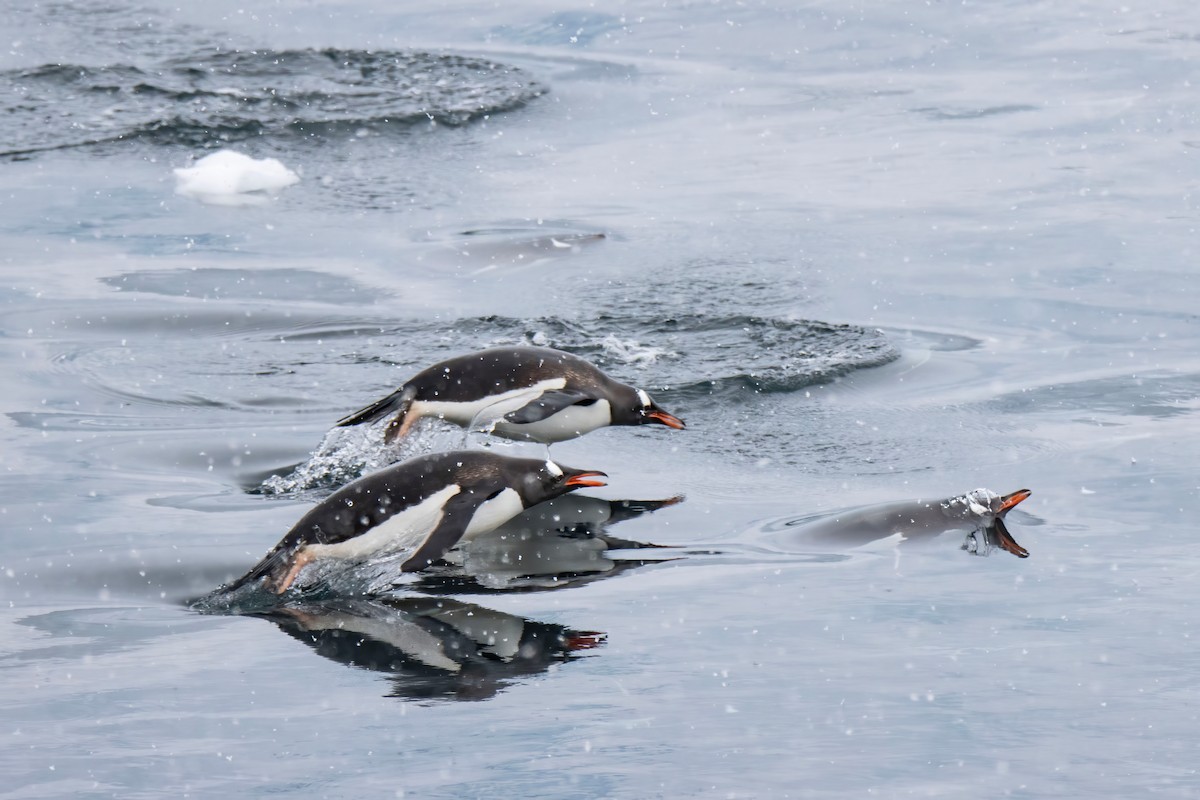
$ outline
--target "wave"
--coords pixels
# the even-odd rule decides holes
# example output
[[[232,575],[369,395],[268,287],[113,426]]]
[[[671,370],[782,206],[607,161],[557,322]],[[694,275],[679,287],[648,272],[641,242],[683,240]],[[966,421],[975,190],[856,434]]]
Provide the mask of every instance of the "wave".
[[[358,135],[362,129],[404,129],[419,124],[459,125],[522,107],[548,90],[520,68],[472,56],[414,51],[318,50],[210,50],[144,67],[131,64],[49,64],[30,69],[0,71],[0,136],[6,144],[0,156],[14,157],[52,150],[124,141],[137,141],[205,148],[269,135],[314,138]]]

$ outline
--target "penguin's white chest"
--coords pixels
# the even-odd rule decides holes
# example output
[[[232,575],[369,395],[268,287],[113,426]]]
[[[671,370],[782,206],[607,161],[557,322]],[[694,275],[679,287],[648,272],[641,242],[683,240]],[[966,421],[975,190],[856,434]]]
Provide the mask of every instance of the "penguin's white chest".
[[[531,386],[511,390],[471,401],[459,402],[424,400],[414,401],[410,412],[422,416],[435,416],[460,426],[488,432],[502,437],[520,440],[531,440],[548,444],[573,438],[611,424],[611,404],[606,400],[602,399],[588,405],[572,405],[538,422],[517,424],[504,420],[505,416],[534,402],[546,392],[560,390],[567,384],[564,378],[554,378],[541,381]]]
[[[475,512],[463,535],[465,539],[493,530],[524,511],[524,507],[519,494],[511,488],[505,488],[497,496],[482,503]]]
[[[463,489],[457,484],[450,484],[438,492],[392,516],[361,534],[345,541],[332,544],[311,544],[306,547],[314,557],[360,560],[416,548],[437,526],[444,514],[444,505]]]
[[[467,401],[418,400],[413,403],[410,412],[423,416],[435,416],[463,427],[487,427],[505,415],[527,405],[547,391],[555,391],[563,388],[566,382],[564,378],[554,378],[541,381],[531,386],[517,388]]]
[[[532,423],[516,424],[501,420],[497,421],[494,427],[494,433],[503,437],[522,440],[527,439],[547,444],[571,439],[611,424],[611,406],[607,400],[599,400],[588,405],[571,405],[545,419]]]
[[[313,557],[352,560],[366,560],[417,549],[442,522],[445,504],[464,490],[457,484],[449,484],[445,488],[414,505],[392,516],[362,534],[346,541],[333,544],[309,544],[307,549]],[[483,502],[477,507],[463,533],[463,538],[469,538],[499,526],[524,510],[519,494],[511,488],[506,488],[496,496]]]

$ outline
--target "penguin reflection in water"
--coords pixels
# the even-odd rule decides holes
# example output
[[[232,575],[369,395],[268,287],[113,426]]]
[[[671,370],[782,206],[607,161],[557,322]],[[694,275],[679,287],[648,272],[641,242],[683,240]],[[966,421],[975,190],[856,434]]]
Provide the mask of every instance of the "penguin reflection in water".
[[[436,417],[469,429],[478,428],[502,437],[550,444],[574,438],[603,427],[655,424],[682,430],[685,422],[656,405],[646,392],[616,381],[588,362],[566,352],[543,347],[519,346],[492,348],[447,360],[426,368],[389,395],[337,422],[340,427],[370,423],[391,415],[384,438],[388,444],[405,436],[419,417]]]
[[[631,569],[677,559],[675,548],[612,536],[610,526],[684,502],[682,495],[660,500],[610,500],[579,494],[569,494],[535,506],[489,532],[481,534],[445,556],[451,570],[431,570],[421,575],[411,588],[429,594],[532,589],[558,589],[611,577]]]
[[[402,571],[417,572],[439,559],[461,540],[491,530],[534,505],[582,487],[604,486],[604,472],[574,469],[548,461],[508,457],[485,451],[457,451],[421,456],[361,478],[339,490],[309,511],[259,563],[226,589],[231,591],[265,577],[265,587],[280,594],[290,588],[307,564],[328,559],[357,563],[407,552]]]
[[[387,596],[368,598],[332,598],[315,603],[305,602],[280,606],[262,615],[328,659],[356,667],[390,674],[395,682],[392,696],[426,699],[437,698],[475,700],[491,697],[511,681],[543,672],[556,664],[564,663],[604,644],[605,634],[536,621],[448,598],[398,597]]]
[[[804,541],[856,546],[898,535],[904,540],[930,538],[949,531],[962,531],[967,535],[962,548],[976,555],[986,555],[994,548],[998,547],[1020,558],[1029,557],[1028,551],[1016,542],[1008,530],[1004,518],[1008,512],[1032,494],[1027,488],[1002,496],[987,489],[979,489],[940,501],[903,501],[870,506],[812,520],[800,520],[788,523]]]

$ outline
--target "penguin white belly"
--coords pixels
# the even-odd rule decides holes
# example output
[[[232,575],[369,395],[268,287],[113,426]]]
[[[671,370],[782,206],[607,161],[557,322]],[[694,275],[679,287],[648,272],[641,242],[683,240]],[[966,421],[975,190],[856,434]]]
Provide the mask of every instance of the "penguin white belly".
[[[525,623],[520,617],[477,607],[456,608],[433,615],[439,620],[453,627],[465,636],[480,645],[484,652],[490,652],[505,661],[510,661],[519,654],[521,638],[524,631]]]
[[[393,614],[389,614],[378,619],[350,614],[335,613],[303,621],[304,629],[309,631],[328,630],[343,630],[353,632],[387,644],[401,651],[410,658],[428,666],[451,672],[460,672],[461,665],[446,654],[443,640],[408,618]]]
[[[458,484],[450,484],[442,490],[426,498],[417,504],[396,514],[359,536],[334,544],[310,544],[305,547],[314,558],[330,558],[362,560],[375,556],[390,554],[417,547],[437,525],[442,517],[445,504],[462,490]]]
[[[482,503],[475,512],[463,535],[464,539],[493,530],[522,512],[524,508],[520,495],[514,490],[510,488],[505,488],[495,497]]]
[[[611,424],[611,408],[608,400],[599,400],[588,405],[572,405],[545,419],[530,423],[516,424],[501,420],[494,425],[494,433],[507,438],[518,439],[528,439],[549,444],[574,438]]]
[[[506,414],[526,406],[545,392],[562,389],[566,383],[565,378],[554,378],[541,381],[531,386],[519,388],[469,401],[415,400],[409,412],[422,416],[435,416],[463,427],[481,426],[488,427]]]

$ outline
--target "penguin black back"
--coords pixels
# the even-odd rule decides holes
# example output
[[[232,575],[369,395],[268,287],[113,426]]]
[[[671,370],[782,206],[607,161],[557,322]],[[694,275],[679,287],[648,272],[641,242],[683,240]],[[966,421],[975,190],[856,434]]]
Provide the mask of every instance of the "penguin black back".
[[[583,486],[604,485],[588,478],[603,473],[559,467],[552,462],[503,456],[488,451],[458,451],[425,455],[385,469],[350,483],[308,511],[269,553],[244,576],[229,586],[230,591],[267,575],[278,591],[285,590],[305,564],[325,553],[343,558],[365,555],[411,541],[420,544],[404,566],[405,570],[420,569],[438,558],[468,532],[479,532],[471,526],[496,526],[527,507]],[[494,508],[486,518],[477,519],[478,513],[492,500],[503,501],[503,508]]]

